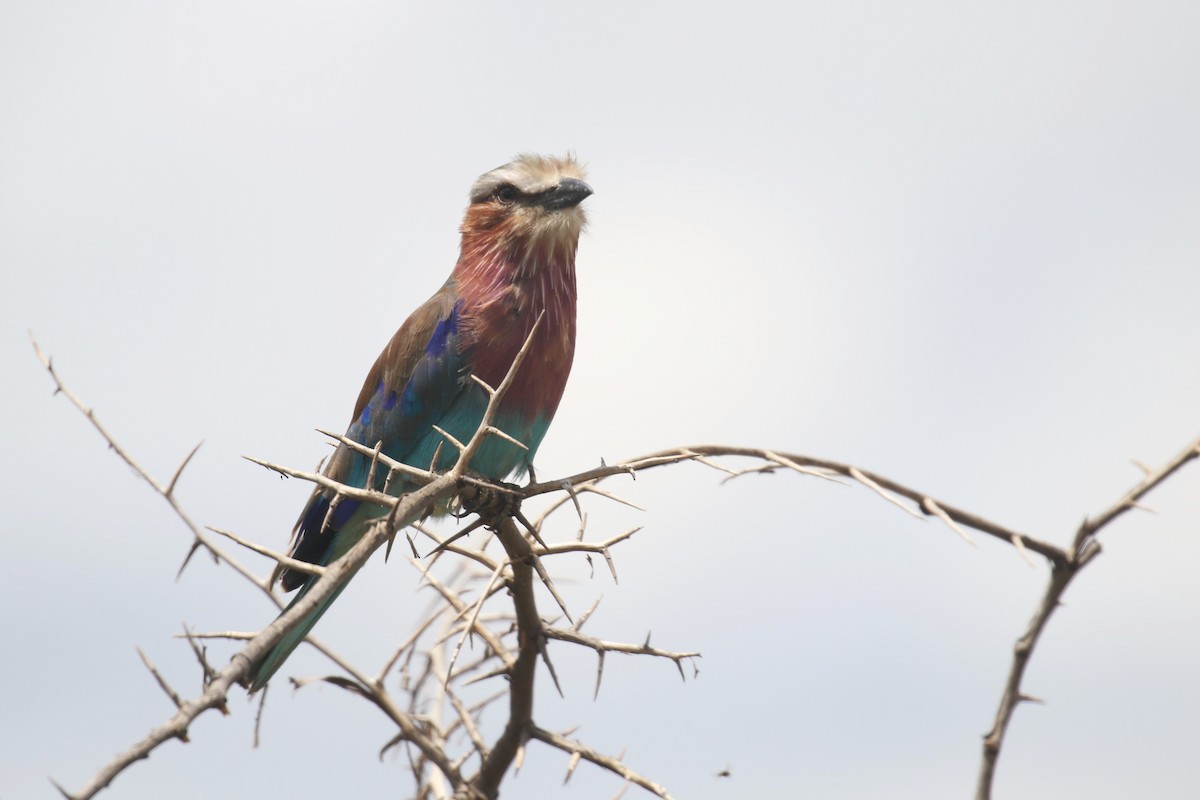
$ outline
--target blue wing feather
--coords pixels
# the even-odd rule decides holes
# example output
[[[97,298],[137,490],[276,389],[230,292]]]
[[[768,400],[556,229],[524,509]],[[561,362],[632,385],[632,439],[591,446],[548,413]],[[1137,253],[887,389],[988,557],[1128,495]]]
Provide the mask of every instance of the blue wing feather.
[[[372,448],[378,442],[389,457],[422,469],[445,470],[458,458],[458,451],[432,428],[436,424],[463,443],[474,434],[488,404],[488,394],[470,380],[470,352],[463,342],[463,306],[461,300],[450,304],[454,285],[450,282],[403,325],[370,372],[346,437]],[[320,489],[314,492],[296,524],[290,551],[292,558],[326,566],[349,550],[363,535],[370,520],[382,514],[384,508],[343,497],[330,514],[331,495]],[[474,471],[497,480],[527,468],[549,424],[549,419],[510,411],[497,416],[495,425],[526,445],[525,449],[494,436],[484,441],[471,465]],[[343,589],[345,584],[255,664],[250,675],[252,691],[265,684]],[[370,477],[370,458],[340,445],[331,460],[325,474],[350,486],[365,487]],[[314,582],[313,576],[279,567],[277,573],[285,590],[302,589],[291,603],[297,602]],[[398,495],[412,487],[401,479],[390,484],[389,491]],[[382,490],[387,470],[377,469],[374,487]],[[415,343],[424,337],[424,346]]]
[[[382,451],[393,459],[428,469],[430,454],[423,463],[412,458],[439,419],[448,411],[462,387],[467,373],[466,358],[461,347],[461,302],[447,302],[454,286],[448,283],[399,330],[372,370],[360,399],[360,407],[346,432],[346,436],[370,448],[382,442]],[[311,563],[326,565],[361,536],[361,530],[350,531],[347,524],[362,503],[343,499],[331,517],[328,513],[330,495],[320,490],[314,492],[296,525],[291,550],[292,557]],[[370,471],[370,458],[340,445],[325,474],[351,486],[366,487]],[[306,574],[279,570],[285,590],[296,589],[310,580]],[[387,470],[376,470],[375,488],[382,489]],[[414,337],[427,337],[423,346],[412,341]],[[401,482],[394,491],[402,491],[406,488]],[[343,531],[353,538],[347,544]]]

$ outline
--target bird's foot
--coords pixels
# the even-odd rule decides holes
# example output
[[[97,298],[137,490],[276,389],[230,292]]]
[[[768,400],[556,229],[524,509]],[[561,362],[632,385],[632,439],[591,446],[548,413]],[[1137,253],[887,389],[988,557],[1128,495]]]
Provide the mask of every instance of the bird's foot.
[[[521,487],[511,483],[486,481],[469,477],[460,479],[458,495],[464,512],[478,514],[485,521],[507,516],[512,517],[520,515],[521,497]]]

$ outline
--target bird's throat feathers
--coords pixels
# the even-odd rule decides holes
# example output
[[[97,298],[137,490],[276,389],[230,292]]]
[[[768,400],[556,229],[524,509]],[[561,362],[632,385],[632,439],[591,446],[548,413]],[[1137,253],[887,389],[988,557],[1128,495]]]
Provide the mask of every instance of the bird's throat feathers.
[[[528,303],[543,299],[548,304],[569,302],[573,310],[575,299],[575,258],[579,231],[539,231],[509,230],[517,226],[510,222],[483,235],[470,235],[464,230],[461,255],[455,270],[455,276],[464,295],[475,295],[481,300],[488,296],[500,296],[515,287]]]
[[[583,182],[585,172],[572,156],[561,158],[525,155],[480,177],[472,188],[471,201],[462,224],[460,258],[455,270],[460,286],[469,283],[495,289],[505,284],[520,283],[537,284],[556,294],[569,293],[573,304],[575,255],[580,235],[586,224],[586,216],[579,204],[592,190]]]
[[[573,361],[576,326],[576,290],[575,257],[579,235],[585,223],[583,211],[576,207],[554,211],[537,208],[515,208],[475,203],[469,208],[463,224],[460,257],[453,274],[462,304],[462,330],[474,373],[494,388],[503,380],[539,316],[545,312],[531,348],[503,405],[549,419],[555,412]]]

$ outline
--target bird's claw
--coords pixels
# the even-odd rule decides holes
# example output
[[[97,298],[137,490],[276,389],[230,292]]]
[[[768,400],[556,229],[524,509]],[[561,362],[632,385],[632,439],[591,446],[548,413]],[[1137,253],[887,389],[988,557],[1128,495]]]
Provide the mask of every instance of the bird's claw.
[[[482,519],[489,520],[519,515],[521,505],[521,487],[515,484],[503,482],[486,482],[475,479],[463,478],[460,482],[458,495],[464,512],[479,515]]]

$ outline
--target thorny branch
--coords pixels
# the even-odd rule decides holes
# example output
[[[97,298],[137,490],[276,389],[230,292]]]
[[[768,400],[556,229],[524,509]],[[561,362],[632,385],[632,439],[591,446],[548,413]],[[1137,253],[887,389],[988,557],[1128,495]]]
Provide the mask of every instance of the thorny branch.
[[[500,784],[524,742],[533,719],[533,689],[538,655],[543,649],[543,627],[534,594],[533,554],[528,541],[518,530],[510,517],[502,517],[490,521],[507,554],[512,576],[507,583],[512,594],[518,633],[518,650],[516,659],[509,670],[509,717],[503,732],[484,759],[478,775],[469,783],[482,797],[496,797]]]
[[[419,489],[399,498],[379,493],[369,493],[364,499],[390,509],[346,555],[329,565],[305,596],[257,635],[233,657],[230,665],[213,676],[198,699],[176,703],[179,709],[174,716],[100,770],[82,790],[74,794],[58,788],[70,800],[81,800],[94,796],[130,765],[148,756],[158,745],[174,737],[186,741],[188,725],[200,714],[212,708],[224,709],[228,689],[245,678],[249,666],[362,566],[373,552],[395,534],[396,520],[419,516],[420,511],[456,493],[459,481],[466,471],[469,460],[487,434],[498,405],[525,355],[538,327],[537,322],[500,387],[492,392],[481,425],[454,466]],[[194,539],[216,555],[219,551],[187,516],[173,498],[173,490],[182,467],[165,488],[154,481],[115,441],[90,410],[61,382],[50,361],[34,341],[35,352],[55,381],[56,393],[64,393],[88,418],[114,450],[167,500],[193,533]],[[436,741],[422,732],[409,715],[397,713],[394,717],[405,740],[420,750],[423,757],[434,763],[443,776],[457,786],[463,782],[457,768],[452,764]],[[263,587],[267,585],[239,566],[238,571],[254,583]]]
[[[192,520],[179,504],[173,492],[180,476],[198,450],[202,443],[198,443],[184,459],[166,485],[161,484],[157,481],[119,445],[97,418],[91,409],[61,381],[50,357],[45,354],[31,334],[31,341],[37,358],[46,369],[55,384],[54,394],[61,394],[84,415],[105,440],[110,448],[140,477],[148,483],[154,491],[165,499],[175,513],[191,532],[194,538],[193,544],[180,567],[180,574],[193,554],[200,548],[208,550],[218,562],[224,562],[245,578],[257,584],[258,580],[251,571],[239,562],[230,558],[213,545],[210,539]]]
[[[490,646],[488,653],[444,679],[428,680],[444,662],[436,643],[427,649],[427,666],[412,672],[419,636],[404,644],[377,678],[371,679],[309,636],[310,640],[350,677],[332,676],[322,679],[369,700],[394,721],[400,732],[384,749],[398,743],[411,748],[409,760],[422,795],[446,796],[446,783],[462,798],[494,797],[505,774],[528,737],[526,729],[531,725],[533,686],[537,656],[545,654],[542,624],[533,600],[531,575],[538,558],[510,519],[506,517],[490,521],[508,550],[519,556],[499,562],[478,552],[462,551],[505,576],[502,584],[518,598],[515,618],[501,617],[499,621],[517,628],[519,641],[516,652],[483,623],[498,620],[474,615],[470,623]],[[147,666],[178,708],[177,713],[104,767],[78,792],[59,791],[71,800],[93,797],[120,773],[172,737],[186,742],[189,723],[211,707],[225,711],[229,689],[244,679],[249,665],[363,564],[369,556],[395,534],[396,520],[417,517],[417,512],[459,492],[467,477],[467,463],[487,435],[506,436],[492,425],[495,411],[532,341],[532,332],[503,382],[497,388],[483,387],[491,396],[480,427],[468,443],[453,442],[462,451],[454,467],[443,475],[419,474],[386,462],[379,452],[371,452],[386,468],[429,481],[421,488],[400,498],[332,483],[323,476],[280,468],[284,472],[390,509],[355,547],[339,560],[323,568],[305,568],[320,577],[303,599],[259,633],[185,634],[205,671],[205,689],[198,698],[181,699],[148,661]],[[169,503],[193,533],[193,550],[204,547],[220,562],[228,563],[270,597],[269,584],[233,560],[187,517],[172,495],[182,469],[164,487],[132,460],[96,418],[63,383],[35,342],[35,350],[55,381],[56,391],[66,394],[116,452]],[[512,713],[503,735],[491,748],[483,747],[475,718],[503,694],[508,694]],[[457,696],[450,683],[482,681],[490,675],[506,675],[512,683],[508,691],[467,707]],[[212,670],[195,644],[196,639],[222,638],[247,642],[223,670]],[[460,767],[470,752],[455,759],[448,755],[447,743],[458,731],[465,731],[482,762],[475,776],[465,780]],[[383,685],[383,677],[397,663],[410,698],[407,710],[394,701]],[[455,708],[455,719],[443,727],[436,717],[426,717],[418,711],[426,694]],[[460,604],[438,607],[420,629],[432,629],[439,618],[445,623],[438,632],[438,642],[448,639],[463,610],[447,621],[445,611]],[[289,563],[291,559],[223,531],[214,531],[273,560]],[[468,586],[455,585],[444,596],[460,598]],[[484,671],[494,658],[501,662],[500,670]],[[298,687],[310,681],[292,681]]]
[[[563,490],[567,484],[577,491],[594,487],[598,482],[616,475],[637,473],[649,469],[689,461],[700,463],[726,473],[727,479],[784,469],[824,478],[847,477],[915,516],[933,516],[945,522],[956,534],[963,536],[962,527],[969,528],[1037,553],[1054,563],[1065,562],[1069,555],[1061,548],[1010,529],[901,484],[884,476],[843,463],[801,455],[756,448],[732,447],[720,445],[696,445],[651,453],[616,465],[604,465],[564,479],[542,482],[525,487],[523,492],[526,497]],[[755,459],[759,462],[740,471],[716,462],[713,458],[738,456]],[[903,503],[897,496],[913,502],[914,507]]]
[[[1026,630],[1013,648],[1013,658],[992,729],[984,736],[982,760],[975,800],[990,800],[997,762],[1013,712],[1020,702],[1034,699],[1022,693],[1022,679],[1034,649],[1048,621],[1060,604],[1062,595],[1076,576],[1102,549],[1095,537],[1101,530],[1127,511],[1138,507],[1139,500],[1200,454],[1200,437],[1185,447],[1178,455],[1157,471],[1146,470],[1144,478],[1123,497],[1094,520],[1084,520],[1077,531],[1065,562],[1053,562],[1047,588]]]
[[[664,787],[639,775],[625,766],[621,759],[606,756],[586,746],[570,740],[566,737],[534,726],[529,733],[530,738],[542,741],[576,757],[580,757],[618,775],[665,800],[670,800],[670,795]]]
[[[1067,549],[1005,527],[857,466],[775,450],[704,445],[661,451],[613,465],[604,465],[561,479],[532,483],[519,489],[488,485],[466,474],[466,465],[487,435],[512,439],[493,425],[495,410],[528,347],[528,340],[500,387],[481,385],[490,396],[487,413],[470,442],[445,439],[461,453],[453,469],[440,475],[393,461],[378,450],[334,434],[326,434],[388,470],[385,487],[397,473],[423,487],[400,498],[339,484],[322,475],[251,459],[256,464],[391,509],[345,557],[323,568],[305,564],[224,531],[209,529],[271,560],[321,576],[304,600],[259,632],[184,633],[205,672],[204,693],[193,699],[181,699],[143,655],[148,668],[179,711],[100,771],[77,794],[58,788],[70,800],[93,797],[122,771],[170,738],[186,741],[189,722],[212,707],[224,712],[229,689],[243,679],[248,665],[396,534],[396,522],[470,487],[493,494],[513,494],[513,511],[484,513],[482,520],[505,550],[502,557],[452,543],[420,524],[412,526],[436,545],[425,561],[413,561],[436,597],[422,623],[372,678],[311,637],[307,639],[345,673],[320,679],[368,700],[396,724],[399,733],[383,747],[405,746],[419,797],[492,798],[529,741],[539,741],[569,755],[568,778],[583,759],[657,796],[669,797],[666,789],[629,769],[622,761],[537,726],[532,712],[537,660],[541,657],[557,684],[545,645],[550,638],[593,649],[598,657],[596,688],[598,694],[606,653],[615,652],[671,659],[684,677],[683,662],[700,654],[606,641],[579,632],[594,605],[570,628],[555,628],[541,619],[533,589],[538,575],[566,611],[541,560],[567,553],[601,554],[617,579],[611,549],[637,533],[637,528],[599,542],[584,541],[586,517],[579,498],[590,494],[632,505],[599,485],[607,479],[692,460],[733,478],[782,470],[842,483],[856,483],[918,518],[933,517],[973,545],[968,529],[1008,542],[1028,562],[1031,552],[1045,558],[1051,569],[1047,589],[1026,631],[1018,641],[993,727],[985,737],[976,800],[990,800],[995,768],[1013,711],[1021,701],[1034,699],[1022,694],[1021,681],[1037,641],[1071,581],[1100,551],[1097,534],[1200,453],[1199,439],[1157,471],[1144,467],[1145,477],[1110,508],[1081,524]],[[189,557],[202,548],[249,580],[279,606],[266,581],[235,560],[189,518],[174,496],[175,487],[195,448],[165,485],[155,480],[121,447],[82,401],[67,388],[35,341],[34,350],[61,393],[86,416],[112,449],[170,505],[193,535]],[[574,541],[547,543],[542,538],[543,525],[554,512],[572,506],[581,521]],[[196,642],[207,638],[247,642],[223,670],[212,669]],[[507,695],[509,709],[503,730],[489,747],[480,716]],[[463,689],[495,677],[507,678],[506,688],[471,704],[463,699]],[[551,493],[558,494],[532,522],[520,515],[519,501]],[[449,554],[459,560],[449,581],[438,579],[431,567]],[[401,703],[389,693],[384,679],[395,672],[409,701]],[[463,643],[478,636],[483,652],[458,665]],[[508,611],[486,611],[492,601],[507,605]],[[472,757],[478,765],[468,776],[463,768]],[[728,459],[751,459],[748,465],[733,467]],[[466,749],[451,756],[455,741]],[[292,679],[297,688],[313,681]]]

